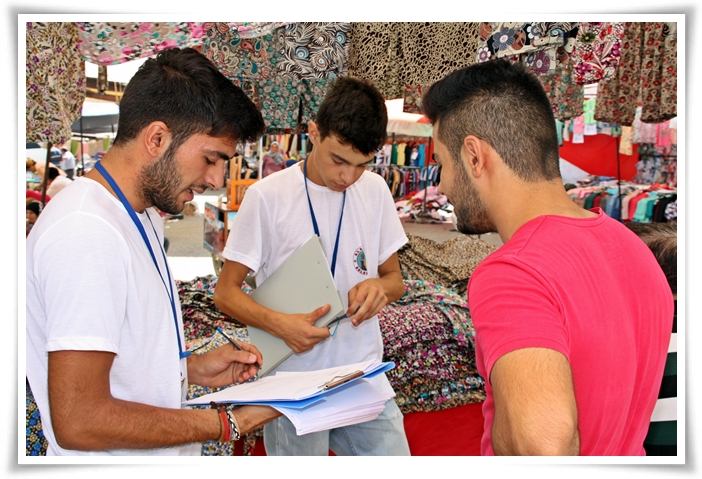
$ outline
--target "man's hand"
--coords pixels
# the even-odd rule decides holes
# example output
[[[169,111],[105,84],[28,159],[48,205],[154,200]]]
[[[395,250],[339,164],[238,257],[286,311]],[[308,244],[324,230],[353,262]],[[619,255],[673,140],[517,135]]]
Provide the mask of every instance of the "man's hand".
[[[289,315],[281,314],[275,324],[272,334],[284,340],[287,345],[297,354],[310,350],[318,343],[330,336],[329,328],[325,327],[320,328],[313,325],[316,321],[328,313],[331,305],[327,304],[317,309],[310,313]]]
[[[352,319],[353,326],[358,326],[364,321],[373,317],[389,302],[380,279],[372,278],[359,283],[350,290],[348,294],[348,301],[349,307],[345,315]]]
[[[229,343],[201,355],[191,355],[188,361],[188,372],[189,382],[203,386],[216,387],[226,386],[247,381],[256,375],[257,369],[253,364],[257,362],[262,365],[263,359],[261,354],[256,347],[248,343],[238,342],[244,351],[237,350]]]
[[[348,292],[348,308],[345,316],[352,318],[353,326],[359,326],[362,322],[375,316],[387,304],[401,298],[405,292],[399,264],[398,254],[394,252],[385,262],[378,266],[378,278],[370,278],[359,283]]]

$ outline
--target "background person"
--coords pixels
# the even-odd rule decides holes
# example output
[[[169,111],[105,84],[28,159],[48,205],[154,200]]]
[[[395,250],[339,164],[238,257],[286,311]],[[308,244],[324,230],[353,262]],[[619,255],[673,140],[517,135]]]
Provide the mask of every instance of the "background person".
[[[280,150],[278,142],[272,142],[268,151],[264,153],[262,160],[262,177],[265,177],[286,167],[285,163],[286,159],[284,152]]]
[[[48,175],[47,191],[46,192],[49,197],[54,197],[67,186],[74,182],[67,176],[61,176],[57,168],[50,168]]]
[[[73,179],[75,174],[76,160],[75,156],[66,148],[61,148],[61,154],[62,152],[60,167],[66,174],[69,179]]]
[[[671,341],[666,360],[664,372],[653,417],[644,442],[644,447],[648,456],[677,456],[677,339]],[[677,225],[673,223],[651,223],[629,222],[626,226],[635,233],[651,250],[665,274],[670,289],[673,294],[675,307],[672,329],[672,334],[677,335]]]
[[[422,110],[434,126],[435,158],[442,169],[439,191],[447,195],[457,217],[457,229],[466,235],[497,231],[504,244],[484,260],[471,275],[467,297],[476,334],[476,364],[480,375],[485,379],[486,399],[483,406],[485,421],[481,450],[482,455],[645,455],[643,445],[658,392],[672,326],[673,300],[665,277],[650,250],[631,231],[598,208],[583,210],[568,197],[560,178],[557,134],[551,105],[538,79],[521,65],[499,60],[476,64],[453,73],[431,86],[423,98]]]
[[[297,353],[284,361],[275,371],[309,371],[383,358],[383,345],[377,314],[386,304],[400,298],[405,292],[396,251],[408,241],[383,178],[365,169],[386,139],[387,113],[383,97],[372,84],[348,76],[338,79],[323,101],[315,120],[307,126],[314,148],[306,161],[258,181],[248,189],[232,225],[223,254],[226,259],[215,289],[214,300],[219,309],[245,324],[263,329],[282,339]],[[290,315],[264,308],[243,292],[241,286],[250,270],[259,285],[314,234],[319,235],[336,284],[343,300],[348,318],[340,322],[332,338],[328,327],[316,328],[313,323],[328,312],[330,305],[321,305],[316,311]],[[402,414],[392,398],[376,420],[299,437],[288,418],[282,417],[264,426],[264,446],[268,455],[327,455],[330,448],[336,455],[409,455]],[[393,391],[387,377],[383,374],[368,380],[380,390]]]
[[[261,114],[243,92],[222,75],[210,61],[194,49],[167,49],[146,61],[130,81],[120,103],[119,131],[113,146],[96,167],[64,189],[45,209],[27,240],[27,346],[27,377],[39,410],[48,446],[47,455],[201,455],[201,442],[211,440],[227,441],[281,415],[269,407],[248,406],[229,411],[181,409],[189,382],[216,388],[250,379],[257,371],[253,363],[263,361],[256,347],[243,343],[241,352],[228,343],[202,355],[186,354],[178,293],[162,248],[164,228],[155,207],[170,214],[180,213],[196,192],[222,187],[225,161],[232,156],[239,141],[255,141],[265,128]],[[65,252],[87,241],[91,246],[82,250],[79,261]]]

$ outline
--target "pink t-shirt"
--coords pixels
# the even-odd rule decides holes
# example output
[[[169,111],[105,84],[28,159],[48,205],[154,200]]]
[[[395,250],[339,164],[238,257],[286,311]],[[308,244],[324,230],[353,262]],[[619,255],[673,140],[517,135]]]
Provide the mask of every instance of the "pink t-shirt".
[[[506,244],[489,256],[475,269],[468,286],[468,300],[476,334],[476,360],[479,373],[486,381],[486,400],[483,406],[485,421],[481,450],[482,455],[493,455],[491,432],[494,414],[493,396],[489,378],[492,367],[501,356],[514,350],[531,347],[549,348],[561,352],[570,362],[578,411],[578,428],[582,455],[644,455],[643,443],[660,386],[672,326],[673,298],[664,274],[647,246],[622,224],[604,214],[600,208],[593,208],[598,217],[579,219],[556,216],[542,216],[525,223]]]

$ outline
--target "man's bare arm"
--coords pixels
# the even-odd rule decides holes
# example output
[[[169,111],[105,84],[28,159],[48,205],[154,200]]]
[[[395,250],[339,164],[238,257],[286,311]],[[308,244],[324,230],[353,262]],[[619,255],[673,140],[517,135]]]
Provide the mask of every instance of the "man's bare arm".
[[[490,377],[494,395],[495,413],[492,431],[492,443],[495,454],[500,455],[579,455],[578,417],[573,388],[570,364],[562,354],[554,350],[543,348],[526,348],[510,352],[499,358],[493,367]]]
[[[49,353],[49,400],[54,433],[59,446],[65,449],[92,451],[115,449],[142,449],[166,447],[218,439],[221,433],[221,425],[218,413],[214,410],[197,410],[161,408],[114,398],[110,393],[109,374],[114,358],[113,353],[96,351],[59,351]],[[235,411],[242,435],[279,416],[278,412],[271,408],[246,406]]]

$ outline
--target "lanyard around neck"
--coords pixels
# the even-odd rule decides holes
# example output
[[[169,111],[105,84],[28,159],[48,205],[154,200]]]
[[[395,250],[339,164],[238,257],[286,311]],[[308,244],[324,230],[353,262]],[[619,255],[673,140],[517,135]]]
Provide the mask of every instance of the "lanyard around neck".
[[[334,276],[337,256],[340,238],[340,231],[342,223],[346,196],[346,190],[343,193],[341,212],[337,232],[337,234],[332,258],[331,269],[332,276]],[[309,208],[315,234],[319,237],[321,237],[316,219],[309,194],[307,182],[306,165],[307,167],[307,157],[304,161],[303,167],[305,184]]]
[[[163,283],[170,301],[173,315],[179,350],[179,356],[182,360],[190,355],[190,351],[183,351],[178,324],[174,293],[169,269],[163,248],[159,243],[168,278],[168,286],[167,286],[159,266],[152,248],[151,243],[143,226],[135,211],[115,181],[98,161],[94,166],[109,184],[123,205],[140,233],[155,266]],[[146,213],[155,235],[158,237],[152,222],[150,216]]]

